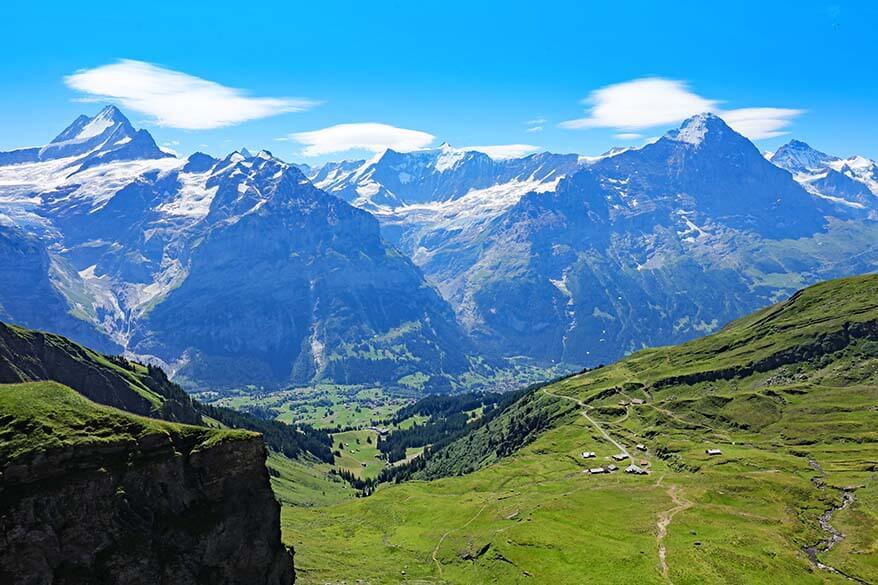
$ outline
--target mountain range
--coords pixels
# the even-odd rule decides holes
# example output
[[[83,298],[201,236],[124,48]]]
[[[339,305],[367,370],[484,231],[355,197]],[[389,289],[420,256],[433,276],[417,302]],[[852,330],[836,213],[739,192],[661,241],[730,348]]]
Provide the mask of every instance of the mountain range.
[[[807,146],[794,140],[767,160],[749,140],[730,129],[720,117],[706,113],[692,118],[656,141],[636,149],[617,149],[593,158],[543,154],[485,165],[481,153],[456,152],[448,147],[406,155],[388,152],[372,161],[326,165],[309,171],[313,182],[376,214],[387,238],[413,259],[452,305],[463,327],[483,351],[506,355],[525,355],[540,361],[584,365],[602,364],[641,347],[679,342],[713,330],[732,319],[790,294],[801,285],[829,277],[872,270],[876,267],[875,233],[878,202],[874,163],[856,157],[846,162],[822,154],[826,167],[810,166],[811,174],[796,171],[783,162],[794,158],[784,154]],[[842,175],[849,189],[841,195],[813,178],[831,173]],[[495,184],[485,187],[483,168],[495,169]],[[409,201],[411,191],[423,194],[418,201]],[[464,194],[460,186],[468,181],[474,186]],[[381,193],[380,202],[362,194]]]
[[[439,387],[470,370],[471,347],[448,305],[409,260],[384,242],[374,217],[314,187],[299,170],[263,151],[257,154],[235,152],[221,160],[198,153],[182,160],[160,151],[145,131],[133,131],[124,116],[112,105],[91,119],[78,119],[47,147],[3,154],[2,160],[16,162],[0,168],[3,198],[3,241],[10,254],[3,254],[2,266],[14,284],[20,274],[36,284],[23,302],[20,287],[6,286],[0,292],[0,315],[25,325],[59,332],[80,340],[103,336],[101,347],[158,360],[180,378],[201,385],[287,384],[326,379],[341,383],[392,383],[411,375]]]
[[[199,152],[182,159],[160,149],[146,130],[136,130],[119,110],[110,105],[93,117],[80,116],[47,146],[0,153],[0,266],[0,318],[31,327],[58,332],[107,352],[125,353],[163,365],[180,382],[192,387],[269,386],[331,382],[438,391],[488,383],[510,363],[573,367],[605,363],[641,347],[678,342],[718,329],[722,324],[819,279],[874,270],[878,261],[878,182],[875,163],[859,157],[841,160],[794,140],[768,157],[713,114],[697,115],[651,144],[632,149],[616,149],[598,157],[545,153],[507,160],[448,146],[407,153],[387,151],[368,161],[348,161],[313,167],[289,164],[266,152],[235,151],[221,160]]]

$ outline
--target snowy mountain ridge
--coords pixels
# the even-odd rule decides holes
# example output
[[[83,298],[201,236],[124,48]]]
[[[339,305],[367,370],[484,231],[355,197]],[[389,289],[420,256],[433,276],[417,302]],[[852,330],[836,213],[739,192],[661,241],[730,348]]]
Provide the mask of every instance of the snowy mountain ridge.
[[[184,159],[161,151],[147,131],[134,129],[117,108],[106,108],[93,117],[80,116],[48,145],[0,154],[0,271],[26,283],[34,298],[0,290],[0,318],[67,334],[97,347],[154,358],[196,385],[251,373],[264,384],[307,383],[323,380],[418,384],[454,389],[459,374],[478,379],[505,358],[543,364],[593,365],[644,345],[680,342],[777,298],[816,278],[869,270],[878,265],[867,242],[875,236],[877,165],[864,157],[835,158],[794,140],[768,157],[714,114],[696,116],[643,147],[614,149],[596,157],[545,152],[509,160],[447,145],[416,152],[385,151],[366,161],[345,161],[313,167],[286,163],[266,151],[237,150],[220,159],[198,152]]]

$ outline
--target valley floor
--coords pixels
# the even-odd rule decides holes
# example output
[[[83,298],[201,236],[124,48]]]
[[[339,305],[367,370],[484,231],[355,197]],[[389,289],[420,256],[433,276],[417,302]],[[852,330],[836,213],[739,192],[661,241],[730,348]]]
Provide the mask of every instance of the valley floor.
[[[878,583],[878,434],[878,384],[847,384],[838,377],[861,362],[851,358],[830,368],[808,372],[809,383],[795,383],[765,374],[712,384],[706,400],[704,385],[673,387],[652,395],[641,390],[605,392],[616,376],[629,374],[613,366],[607,375],[576,377],[552,386],[538,400],[544,403],[570,399],[580,403],[575,412],[516,454],[466,476],[381,487],[373,496],[320,507],[283,507],[284,541],[295,546],[300,583],[686,583]],[[646,459],[650,475],[589,475],[584,469],[607,464],[620,448],[627,448],[636,463]],[[846,493],[852,494],[850,504],[828,515],[827,524],[844,536],[829,551],[822,551],[832,534],[819,521],[826,511],[841,506]],[[823,568],[816,567],[805,550],[814,545]],[[867,379],[876,376],[875,359],[867,362]],[[723,455],[708,457],[706,448],[720,448]],[[596,451],[596,459],[581,459],[584,450]],[[619,406],[633,398],[643,399],[643,404]],[[646,455],[633,447],[639,442],[648,448]]]

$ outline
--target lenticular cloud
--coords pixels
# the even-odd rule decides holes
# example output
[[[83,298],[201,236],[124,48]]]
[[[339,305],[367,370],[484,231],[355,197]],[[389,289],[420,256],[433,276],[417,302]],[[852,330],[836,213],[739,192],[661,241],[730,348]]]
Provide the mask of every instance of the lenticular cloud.
[[[141,61],[121,60],[116,63],[80,71],[65,78],[65,83],[71,88],[86,94],[86,100],[100,101],[105,100],[116,102],[129,109],[151,116],[157,125],[190,130],[210,129],[238,124],[249,120],[263,118],[287,112],[303,111],[317,104],[313,101],[297,98],[251,97],[241,90]]]

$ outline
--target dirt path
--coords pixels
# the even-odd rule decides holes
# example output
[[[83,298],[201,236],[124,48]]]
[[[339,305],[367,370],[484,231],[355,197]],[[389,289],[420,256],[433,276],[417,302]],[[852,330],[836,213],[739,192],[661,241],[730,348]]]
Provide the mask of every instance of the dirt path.
[[[683,497],[681,488],[676,485],[670,485],[667,489],[667,493],[675,506],[659,514],[656,525],[656,533],[659,561],[659,567],[663,577],[670,582],[669,569],[667,561],[667,552],[664,542],[669,526],[675,515],[693,506],[692,502]],[[574,402],[583,409],[582,415],[597,429],[604,438],[615,446],[623,453],[631,457],[626,448],[610,436],[599,423],[588,415],[589,406],[580,400],[572,397],[556,394],[544,388],[544,393],[554,397]],[[676,418],[682,422],[690,423],[681,419],[669,411],[665,411],[664,414]],[[662,487],[663,475],[656,482],[656,487]],[[654,406],[650,403],[645,404],[661,412],[665,410]]]
[[[491,502],[490,500],[484,503],[480,508],[466,523],[459,527],[447,531],[443,533],[432,552],[431,556],[438,571],[440,579],[443,578],[443,571],[441,563],[438,558],[438,553],[441,546],[445,539],[452,533],[466,528],[474,521],[478,518],[485,509]]]
[[[572,397],[556,394],[551,392],[547,389],[543,387],[543,392],[549,396],[574,402],[583,409],[582,416],[594,426],[605,439],[616,447],[622,453],[631,458],[631,455],[625,447],[610,436],[599,423],[590,417],[587,412],[590,407],[580,400]]]
[[[656,536],[658,548],[659,564],[660,571],[665,579],[670,582],[666,548],[664,542],[670,524],[676,514],[689,508],[694,504],[681,495],[681,489],[676,485],[670,485],[667,490],[667,492],[675,506],[661,513],[657,521],[656,528]],[[662,477],[656,485],[660,485]]]

